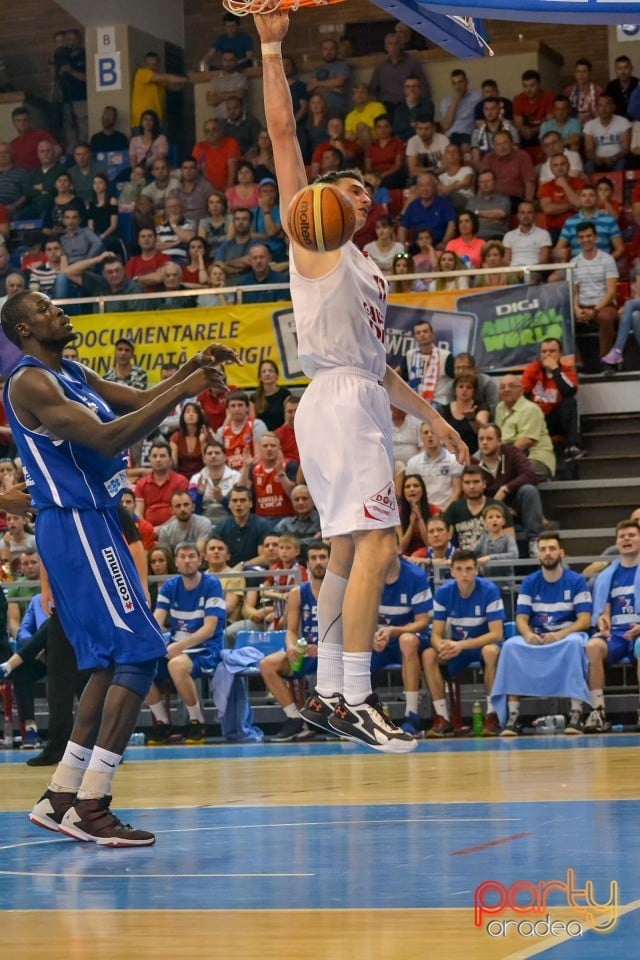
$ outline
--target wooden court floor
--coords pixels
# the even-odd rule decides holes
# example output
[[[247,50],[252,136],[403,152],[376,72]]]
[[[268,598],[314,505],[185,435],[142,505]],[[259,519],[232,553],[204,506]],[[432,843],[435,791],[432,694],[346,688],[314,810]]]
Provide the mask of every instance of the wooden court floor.
[[[105,850],[32,827],[24,814],[46,785],[47,771],[27,768],[20,752],[0,754],[0,891],[3,955],[12,960],[116,960],[181,956],[206,960],[313,958],[317,960],[508,960],[540,956],[552,960],[637,957],[640,937],[640,885],[638,881],[640,790],[637,735],[614,735],[604,738],[537,737],[511,741],[424,742],[413,756],[388,757],[345,743],[154,748],[130,748],[116,782],[114,807],[134,824],[157,832],[156,846],[138,850]],[[556,881],[544,897],[540,883]]]

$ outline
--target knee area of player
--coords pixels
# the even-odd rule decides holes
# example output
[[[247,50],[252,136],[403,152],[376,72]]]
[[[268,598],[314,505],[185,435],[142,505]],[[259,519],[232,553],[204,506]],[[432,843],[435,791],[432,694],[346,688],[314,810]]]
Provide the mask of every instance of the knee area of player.
[[[116,664],[112,683],[125,688],[131,691],[142,699],[144,699],[149,691],[156,672],[157,658],[139,663],[123,664]]]
[[[640,659],[640,637],[637,637],[634,643],[634,655],[637,660]]]

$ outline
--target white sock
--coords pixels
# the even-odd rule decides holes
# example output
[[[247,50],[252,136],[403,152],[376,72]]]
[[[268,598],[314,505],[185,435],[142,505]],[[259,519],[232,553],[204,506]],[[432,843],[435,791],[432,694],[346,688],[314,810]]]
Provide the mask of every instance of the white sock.
[[[577,711],[582,713],[583,705],[583,700],[576,698],[571,698],[570,705],[571,712]]]
[[[111,785],[117,769],[121,761],[121,756],[96,746],[92,753],[90,761],[77,794],[79,800],[99,798],[111,794]]]
[[[318,671],[316,683],[317,692],[322,696],[328,698],[342,692],[344,683],[343,649],[337,645],[326,643],[318,646]]]
[[[200,703],[196,701],[196,704],[192,706],[187,705],[188,716],[190,721],[197,721],[201,724],[204,724],[204,718]]]
[[[327,571],[323,580],[318,599],[318,666],[316,688],[321,696],[329,697],[336,693],[341,693],[343,688],[343,676],[342,653],[343,647],[342,622],[342,608],[348,580],[337,575],[331,571]],[[339,650],[339,658],[335,653]]]
[[[491,697],[487,695],[487,714],[494,713],[495,713],[495,709],[492,703]]]
[[[591,704],[594,709],[602,708],[604,711],[605,704],[603,690],[602,688],[598,689],[591,690]]]
[[[418,709],[419,691],[406,691],[404,692],[406,703],[406,707],[407,713],[411,713],[418,714]]]
[[[300,714],[296,705],[293,703],[283,707],[285,715],[291,719],[296,719],[300,717]]]
[[[351,705],[361,704],[372,693],[371,682],[371,652],[357,653],[344,653],[343,655],[344,677],[344,684],[343,695],[347,703]]]
[[[77,792],[89,763],[92,753],[91,749],[69,741],[62,759],[55,770],[48,788],[53,792]]]
[[[434,713],[442,717],[449,722],[450,718],[447,702],[446,703],[446,699],[441,699],[439,700],[433,700],[432,707]]]
[[[166,706],[161,699],[157,703],[149,704],[150,710],[154,718],[161,723],[169,724],[170,722]]]
[[[517,718],[519,714],[519,700],[517,699],[508,702],[508,713],[509,719]]]

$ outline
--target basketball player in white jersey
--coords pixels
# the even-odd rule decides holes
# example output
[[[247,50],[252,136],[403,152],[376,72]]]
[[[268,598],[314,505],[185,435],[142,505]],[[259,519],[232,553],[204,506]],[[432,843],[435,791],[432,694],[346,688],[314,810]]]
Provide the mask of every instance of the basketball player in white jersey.
[[[299,357],[304,372],[312,379],[296,414],[296,432],[304,476],[320,514],[323,536],[332,540],[331,558],[318,603],[319,647],[317,687],[301,712],[305,720],[326,731],[338,732],[384,752],[404,753],[415,749],[418,742],[387,719],[370,685],[370,659],[380,597],[388,566],[396,555],[395,536],[398,514],[394,493],[391,404],[428,423],[446,447],[467,463],[469,453],[457,433],[387,365],[383,332],[388,284],[374,262],[349,242],[335,252],[313,253],[292,242],[290,250],[291,291],[297,328]],[[288,13],[276,11],[253,16],[262,42],[264,98],[267,127],[273,144],[283,223],[292,197],[308,183],[296,134],[296,127],[288,83],[283,68],[281,44],[288,30]],[[358,170],[326,175],[352,202],[356,211],[356,230],[364,224],[371,202]]]

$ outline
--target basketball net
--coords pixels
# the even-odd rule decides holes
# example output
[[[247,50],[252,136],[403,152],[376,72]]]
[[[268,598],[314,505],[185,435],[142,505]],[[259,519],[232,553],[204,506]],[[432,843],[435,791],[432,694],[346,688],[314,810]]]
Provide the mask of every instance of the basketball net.
[[[494,52],[493,50],[486,41],[478,32],[476,27],[474,18],[469,16],[447,15],[447,17],[463,29],[473,35],[481,48],[485,48],[489,56],[494,56]]]
[[[244,16],[252,14],[264,14],[279,10],[290,11],[294,12],[302,7],[321,6],[342,2],[342,0],[222,0],[223,7],[229,12],[237,16]]]

